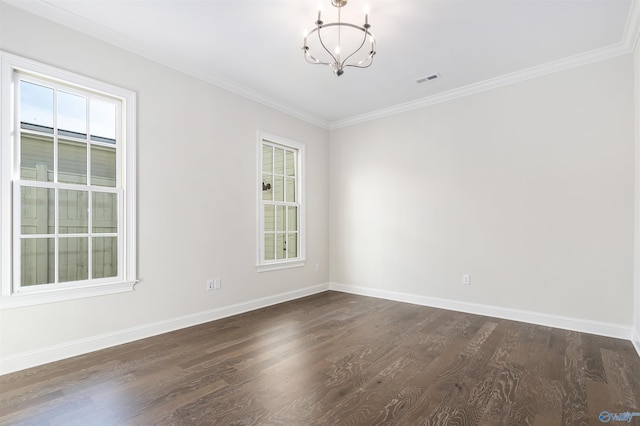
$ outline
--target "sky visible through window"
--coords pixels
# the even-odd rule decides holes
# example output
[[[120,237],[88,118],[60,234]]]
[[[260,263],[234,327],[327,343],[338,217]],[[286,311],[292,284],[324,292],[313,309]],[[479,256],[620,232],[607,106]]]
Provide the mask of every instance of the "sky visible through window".
[[[51,129],[54,127],[54,110],[57,115],[57,123],[58,129],[80,135],[86,135],[88,130],[92,136],[115,141],[116,135],[116,106],[114,102],[92,97],[88,98],[63,91],[20,80],[20,122]],[[54,98],[57,104],[54,109]]]

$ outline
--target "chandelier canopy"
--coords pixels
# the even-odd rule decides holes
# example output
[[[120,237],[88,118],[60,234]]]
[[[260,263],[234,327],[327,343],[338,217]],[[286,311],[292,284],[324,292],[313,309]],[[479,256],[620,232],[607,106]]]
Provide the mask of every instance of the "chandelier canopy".
[[[337,76],[342,76],[346,67],[367,68],[373,63],[373,58],[376,52],[376,40],[369,30],[368,11],[365,11],[364,22],[363,26],[341,21],[341,9],[346,5],[348,0],[331,0],[331,4],[338,9],[338,22],[324,23],[321,18],[321,10],[318,10],[317,20],[315,22],[315,27],[310,32],[305,33],[303,49],[305,58],[309,63],[329,66]]]

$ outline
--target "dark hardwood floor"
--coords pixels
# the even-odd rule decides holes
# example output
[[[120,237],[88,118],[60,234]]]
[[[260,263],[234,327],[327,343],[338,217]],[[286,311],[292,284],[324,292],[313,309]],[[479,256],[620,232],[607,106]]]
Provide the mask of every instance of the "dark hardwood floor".
[[[640,414],[640,359],[628,341],[510,321],[328,291],[321,294],[0,377],[0,425],[390,425],[600,425],[600,412]],[[631,423],[617,422],[610,416],[610,424],[640,424],[640,417],[631,417]]]

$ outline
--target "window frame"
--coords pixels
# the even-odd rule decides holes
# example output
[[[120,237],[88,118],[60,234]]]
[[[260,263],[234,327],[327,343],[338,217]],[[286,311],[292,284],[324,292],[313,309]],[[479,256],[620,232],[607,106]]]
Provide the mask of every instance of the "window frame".
[[[306,261],[305,226],[305,170],[306,166],[305,159],[305,144],[262,131],[258,131],[257,138],[257,158],[256,177],[257,199],[257,245],[257,262],[256,267],[258,272],[271,271],[299,267],[303,267]],[[295,203],[298,209],[298,237],[297,258],[291,258],[268,260],[264,260],[264,236],[265,232],[264,215],[264,205],[262,184],[263,146],[265,142],[272,145],[277,145],[296,151],[296,182],[295,189],[297,196]]]
[[[2,79],[0,86],[0,119],[3,127],[0,136],[0,162],[1,166],[0,185],[1,190],[0,205],[2,212],[0,227],[0,277],[2,281],[0,289],[0,309],[12,308],[110,294],[132,291],[137,281],[136,152],[136,95],[133,91],[121,88],[58,68],[0,51],[0,71]],[[19,103],[16,86],[21,76],[47,82],[67,89],[115,99],[121,105],[117,119],[121,126],[117,148],[117,179],[121,183],[114,188],[105,188],[107,192],[119,192],[117,213],[118,217],[118,252],[119,270],[116,277],[56,283],[35,286],[30,288],[15,285],[15,269],[20,262],[16,246],[20,244],[19,217],[14,217],[16,203],[20,203],[19,189],[22,185],[18,163],[20,131],[17,114]],[[56,187],[63,188],[66,184],[56,182]]]

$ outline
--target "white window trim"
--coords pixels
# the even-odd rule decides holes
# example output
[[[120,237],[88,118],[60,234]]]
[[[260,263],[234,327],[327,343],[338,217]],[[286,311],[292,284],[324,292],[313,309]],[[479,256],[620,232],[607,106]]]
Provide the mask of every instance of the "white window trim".
[[[1,211],[0,224],[0,309],[6,309],[132,291],[137,281],[137,268],[136,159],[136,96],[135,92],[121,88],[54,67],[0,51],[0,116],[2,133],[0,135],[0,207]],[[12,247],[13,243],[12,216],[12,183],[14,176],[14,137],[16,130],[13,114],[19,102],[14,95],[14,72],[20,72],[68,85],[74,85],[82,89],[118,97],[122,102],[122,122],[125,127],[122,142],[124,149],[122,163],[125,178],[122,183],[124,194],[123,249],[122,278],[118,281],[94,283],[87,285],[70,288],[59,288],[18,293],[13,291],[12,268]]]
[[[261,131],[257,131],[257,152],[256,178],[255,180],[257,193],[256,222],[257,271],[262,272],[302,267],[305,265],[306,257],[306,232],[305,228],[306,218],[305,197],[306,199],[305,182],[306,163],[305,158],[305,144],[284,138],[280,136]],[[293,148],[298,151],[298,168],[297,185],[298,201],[300,209],[298,229],[299,237],[298,258],[294,259],[285,259],[274,261],[264,262],[262,255],[264,240],[262,218],[262,189],[259,183],[262,179],[262,147],[263,141],[269,142]]]

